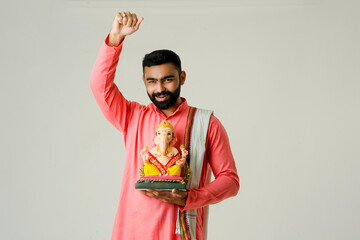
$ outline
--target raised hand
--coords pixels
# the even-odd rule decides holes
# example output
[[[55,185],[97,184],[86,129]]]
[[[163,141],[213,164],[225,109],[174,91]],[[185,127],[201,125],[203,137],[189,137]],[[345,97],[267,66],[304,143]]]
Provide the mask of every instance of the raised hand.
[[[126,36],[130,35],[137,31],[138,30],[140,25],[144,18],[137,18],[136,14],[128,11],[129,12],[117,12],[114,19],[109,37],[109,45],[114,46],[118,46],[122,39]]]

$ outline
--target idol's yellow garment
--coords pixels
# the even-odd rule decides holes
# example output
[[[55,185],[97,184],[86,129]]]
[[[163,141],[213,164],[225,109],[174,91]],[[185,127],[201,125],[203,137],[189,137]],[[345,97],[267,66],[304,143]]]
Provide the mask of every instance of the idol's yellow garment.
[[[144,166],[144,172],[145,176],[159,176],[160,171],[157,168],[157,167],[150,163],[149,163]],[[168,176],[176,176],[180,177],[181,173],[181,169],[179,165],[176,164],[171,167],[166,169],[169,172]]]

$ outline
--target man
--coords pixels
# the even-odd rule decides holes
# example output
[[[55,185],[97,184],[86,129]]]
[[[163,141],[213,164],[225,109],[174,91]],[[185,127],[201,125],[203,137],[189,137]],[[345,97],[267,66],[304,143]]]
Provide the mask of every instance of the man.
[[[180,97],[180,90],[186,79],[186,73],[182,71],[179,57],[171,51],[167,50],[156,51],[146,55],[143,61],[143,81],[152,103],[147,106],[143,106],[136,102],[126,100],[113,82],[118,61],[125,37],[132,34],[138,30],[143,18],[137,18],[136,14],[128,12],[118,12],[113,22],[111,31],[101,48],[92,73],[90,83],[93,94],[103,114],[124,136],[126,152],[126,159],[118,209],[115,219],[112,236],[112,240],[120,240],[139,239],[144,240],[195,239],[199,240],[206,239],[207,213],[208,205],[217,203],[229,197],[236,195],[239,189],[239,179],[226,132],[219,120],[210,113],[200,109],[196,110],[188,105],[185,98]],[[194,116],[191,139],[195,139],[191,146],[193,150],[190,154],[190,167],[195,164],[190,175],[193,179],[187,191],[158,191],[154,190],[140,191],[135,190],[135,183],[139,177],[139,171],[143,163],[140,153],[142,148],[151,142],[156,127],[164,118],[173,125],[178,142],[174,145],[177,149],[188,134],[190,116]],[[216,179],[209,184],[210,168]],[[198,144],[199,134],[205,136],[202,143]],[[195,120],[196,116],[205,120]]]

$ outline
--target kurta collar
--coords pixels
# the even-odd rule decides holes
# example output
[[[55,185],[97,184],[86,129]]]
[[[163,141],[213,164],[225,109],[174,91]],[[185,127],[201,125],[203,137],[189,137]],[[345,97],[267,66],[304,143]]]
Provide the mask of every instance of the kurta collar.
[[[175,111],[175,112],[168,117],[164,116],[166,115],[152,103],[151,103],[147,106],[154,111],[158,113],[165,119],[165,118],[169,118],[185,110],[189,107],[187,103],[187,100],[185,98],[181,97],[182,102]]]

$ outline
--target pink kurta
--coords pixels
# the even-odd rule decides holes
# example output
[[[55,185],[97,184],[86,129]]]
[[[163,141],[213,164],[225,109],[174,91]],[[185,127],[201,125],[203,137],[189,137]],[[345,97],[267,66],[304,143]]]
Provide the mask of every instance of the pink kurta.
[[[146,144],[151,148],[155,146],[152,141],[157,125],[164,119],[168,120],[174,127],[178,141],[174,146],[178,148],[184,141],[185,127],[187,120],[187,116],[190,108],[183,97],[183,102],[171,116],[167,117],[152,103],[147,106],[141,105],[136,102],[126,100],[113,82],[117,65],[123,42],[117,47],[107,46],[108,37],[100,50],[91,77],[90,85],[95,98],[102,112],[109,122],[115,126],[124,136],[126,152],[126,159],[122,182],[119,204],[112,233],[112,240],[170,240],[179,238],[175,233],[176,222],[179,206],[166,203],[139,193],[135,188],[135,183],[139,178],[139,171],[143,163],[139,153]],[[211,115],[206,145],[205,162],[201,176],[199,189],[189,189],[186,206],[180,210],[197,209],[197,240],[206,239],[207,205],[219,202],[229,197],[236,195],[239,189],[239,179],[226,132],[224,128],[216,117]],[[205,181],[209,174],[210,167],[216,179],[208,185],[204,186]],[[123,89],[127,86],[124,80]]]

